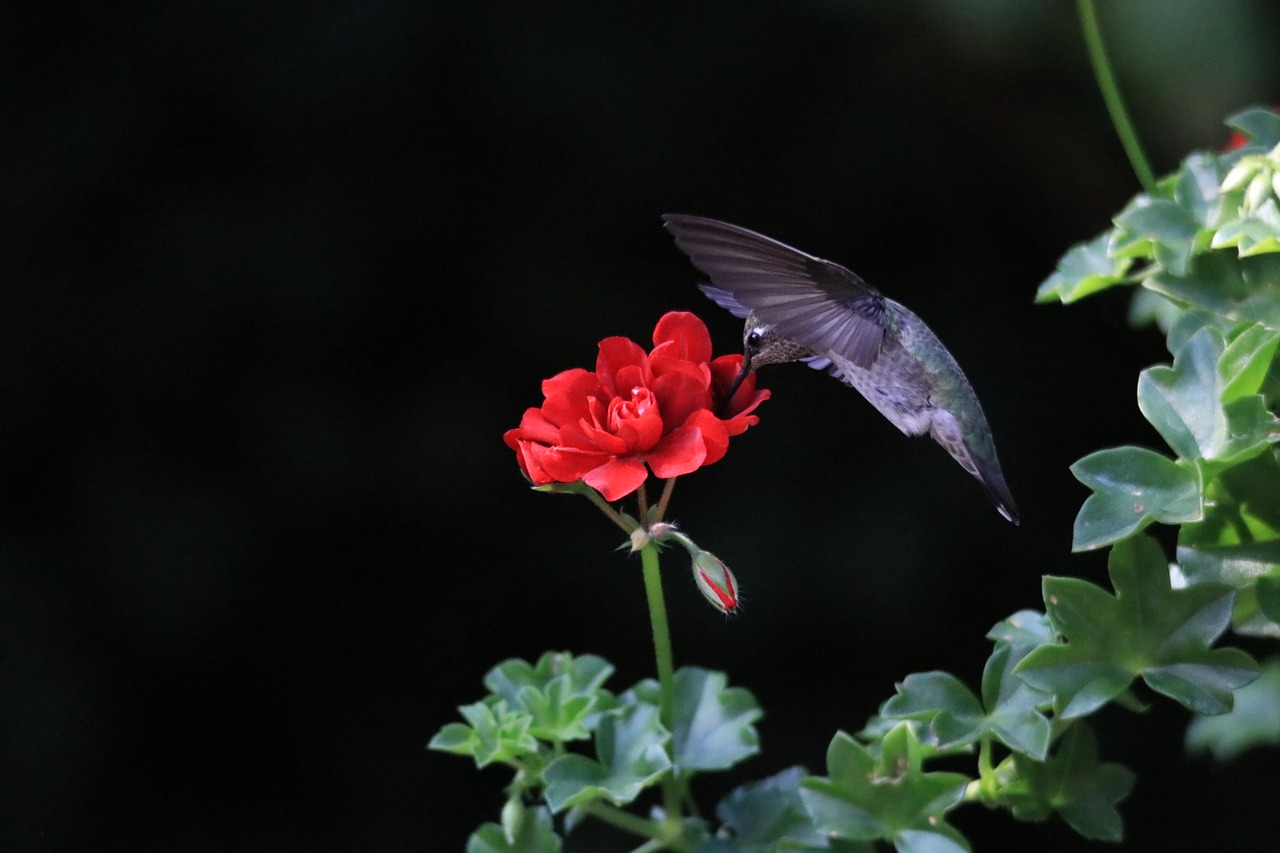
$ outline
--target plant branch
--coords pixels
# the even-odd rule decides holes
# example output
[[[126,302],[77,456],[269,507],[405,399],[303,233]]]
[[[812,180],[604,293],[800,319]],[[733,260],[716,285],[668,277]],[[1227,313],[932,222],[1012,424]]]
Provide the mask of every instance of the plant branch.
[[[644,581],[649,608],[660,691],[659,717],[664,727],[669,731],[673,731],[675,691],[673,657],[667,616],[662,588],[658,551],[652,543],[645,545],[641,550]],[[681,813],[681,785],[673,768],[663,781],[663,803],[668,821],[678,821]]]
[[[1150,195],[1156,191],[1155,177],[1143,151],[1127,112],[1104,48],[1093,0],[1077,0],[1078,12],[1091,64],[1105,103],[1118,136],[1143,189]]]

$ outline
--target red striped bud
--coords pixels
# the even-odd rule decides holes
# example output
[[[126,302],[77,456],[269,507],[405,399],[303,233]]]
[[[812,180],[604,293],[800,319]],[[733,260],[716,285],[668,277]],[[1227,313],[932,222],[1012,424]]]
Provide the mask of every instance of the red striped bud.
[[[716,609],[726,614],[734,612],[738,606],[738,593],[736,580],[727,566],[712,553],[705,551],[697,551],[693,561],[693,573],[696,584],[703,595]]]

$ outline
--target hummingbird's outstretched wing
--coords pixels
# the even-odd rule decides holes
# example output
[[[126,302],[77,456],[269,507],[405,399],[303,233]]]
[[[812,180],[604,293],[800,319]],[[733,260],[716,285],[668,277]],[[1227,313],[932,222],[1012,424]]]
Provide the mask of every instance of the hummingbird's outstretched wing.
[[[745,228],[709,218],[668,213],[661,218],[680,249],[689,256],[695,266],[710,277],[715,287],[702,289],[712,299],[741,318],[750,312],[781,335],[819,352],[835,352],[861,368],[869,368],[879,355],[887,321],[884,297],[854,273],[840,265],[818,258]]]

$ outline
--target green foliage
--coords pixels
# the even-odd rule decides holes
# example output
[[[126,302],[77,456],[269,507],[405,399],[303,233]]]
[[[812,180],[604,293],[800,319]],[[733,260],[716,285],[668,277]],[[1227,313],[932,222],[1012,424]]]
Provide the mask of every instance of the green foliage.
[[[827,751],[827,777],[810,777],[801,783],[800,797],[815,827],[830,838],[861,841],[892,840],[899,850],[969,850],[962,836],[944,821],[945,813],[959,803],[970,779],[960,773],[923,771],[923,754],[913,726],[901,722],[886,733],[875,754],[846,733],[837,733]]]
[[[1280,658],[1273,658],[1265,664],[1261,674],[1256,680],[1236,691],[1234,706],[1230,712],[1215,716],[1202,716],[1192,722],[1187,731],[1187,745],[1190,750],[1196,752],[1209,751],[1219,760],[1228,760],[1253,747],[1265,745],[1280,746],[1280,714],[1276,713],[1280,705]]]
[[[1130,792],[1134,782],[1134,775],[1122,765],[1098,762],[1096,739],[1086,724],[1079,723],[1072,726],[1063,737],[1052,757],[1045,762],[1032,762],[1023,756],[1015,755],[1012,764],[1017,781],[1006,785],[1001,795],[1008,802],[1015,817],[1038,822],[1056,811],[1074,829],[1086,838],[1118,842],[1122,836],[1122,822],[1115,805]]]
[[[986,637],[993,643],[976,688],[954,674],[936,671],[907,675],[857,736],[838,732],[829,744],[824,777],[797,766],[733,790],[715,808],[718,827],[696,816],[688,784],[699,773],[725,771],[759,752],[759,707],[748,690],[729,686],[726,675],[689,666],[673,673],[661,654],[665,617],[654,619],[660,676],[615,695],[603,687],[613,668],[599,657],[548,653],[535,663],[507,660],[484,677],[489,695],[459,710],[465,722],[445,724],[429,747],[513,770],[501,824],[484,824],[469,840],[468,851],[558,851],[554,815],[567,813],[566,826],[590,816],[650,840],[642,847],[704,853],[761,853],[778,850],[870,851],[886,843],[910,853],[954,853],[970,847],[948,819],[953,810],[972,802],[1033,822],[1057,815],[1085,838],[1118,842],[1124,833],[1118,806],[1134,785],[1134,774],[1101,759],[1087,717],[1110,703],[1141,712],[1135,688],[1172,699],[1198,716],[1187,733],[1188,746],[1226,759],[1256,744],[1280,744],[1280,658],[1260,668],[1245,651],[1222,642],[1230,633],[1275,639],[1280,633],[1280,424],[1273,412],[1280,388],[1280,114],[1250,109],[1227,120],[1247,138],[1237,151],[1194,154],[1117,214],[1110,230],[1069,250],[1037,292],[1037,300],[1069,303],[1114,286],[1137,284],[1130,317],[1162,328],[1173,363],[1149,367],[1138,378],[1137,404],[1165,448],[1126,446],[1091,452],[1070,468],[1089,492],[1074,523],[1073,551],[1109,548],[1109,589],[1078,578],[1046,576],[1042,584],[1044,611],[1022,610],[995,625]],[[1157,524],[1176,528],[1176,561],[1171,561],[1152,531]],[[658,544],[675,529],[656,525],[637,531]],[[646,583],[657,577],[656,549],[645,550]],[[647,794],[661,795],[643,818],[622,806],[642,806]],[[613,514],[627,530],[640,528],[635,516]],[[972,758],[973,772],[956,772],[953,767]]]
[[[1202,584],[1174,591],[1171,586],[1168,563],[1155,540],[1139,535],[1121,541],[1113,548],[1109,565],[1115,595],[1080,579],[1048,577],[1043,582],[1044,596],[1051,622],[1067,643],[1041,646],[1028,654],[1016,669],[1024,681],[1055,696],[1055,708],[1063,720],[1085,715],[1121,694],[1138,675],[1151,687],[1198,713],[1219,714],[1231,710],[1231,691],[1256,678],[1257,666],[1242,650],[1209,648],[1230,622],[1233,589],[1219,584]]]

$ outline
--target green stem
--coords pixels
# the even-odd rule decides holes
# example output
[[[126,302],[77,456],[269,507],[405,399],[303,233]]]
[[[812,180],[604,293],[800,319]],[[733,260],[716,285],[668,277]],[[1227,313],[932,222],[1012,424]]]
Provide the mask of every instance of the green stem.
[[[652,839],[659,837],[661,833],[660,824],[653,821],[625,811],[602,800],[592,800],[578,806],[583,812],[597,819],[623,830],[642,837]]]
[[[668,731],[673,731],[675,693],[673,659],[669,628],[662,588],[658,551],[654,545],[646,544],[641,550],[644,582],[648,601],[660,690],[659,695],[659,707],[660,721]],[[681,785],[673,770],[665,778],[663,784],[663,801],[668,823],[678,822],[681,814]]]
[[[663,520],[677,477],[671,477],[665,481],[663,490],[656,508],[653,520],[654,524]]]
[[[1156,187],[1156,180],[1140,144],[1126,109],[1104,49],[1093,0],[1077,0],[1078,12],[1092,67],[1113,124],[1133,168],[1144,190],[1149,194],[1154,194]]]
[[[627,523],[625,519],[615,510],[609,504],[598,492],[593,489],[588,488],[582,492],[610,519],[625,532],[629,535],[632,532],[633,526]]]

